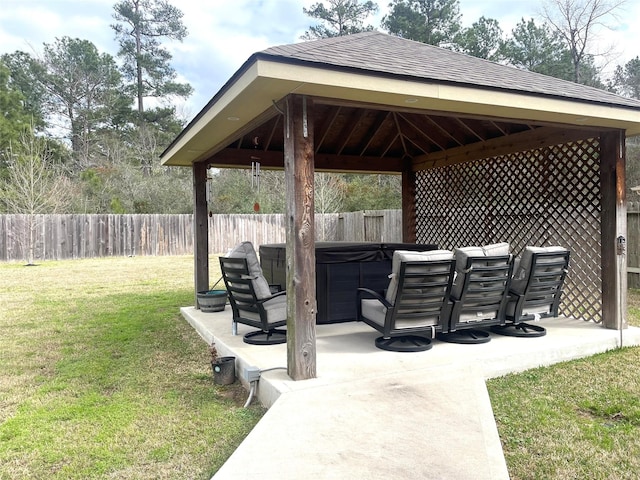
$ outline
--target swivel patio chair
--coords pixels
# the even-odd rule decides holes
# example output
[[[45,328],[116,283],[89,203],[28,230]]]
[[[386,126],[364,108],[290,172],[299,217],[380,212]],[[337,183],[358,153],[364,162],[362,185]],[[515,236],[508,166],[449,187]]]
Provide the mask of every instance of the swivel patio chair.
[[[512,255],[509,255],[509,243],[499,243],[482,247],[470,247],[458,248],[454,250],[456,262],[456,275],[451,293],[452,308],[450,316],[443,324],[442,332],[437,335],[438,339],[451,343],[476,344],[491,341],[488,329],[481,328],[505,324],[505,312],[508,296],[508,292],[513,266]]]
[[[367,288],[359,288],[357,292],[357,318],[380,332],[382,336],[376,339],[375,344],[379,349],[401,352],[412,352],[428,350],[432,347],[431,340],[441,327],[440,320],[448,318],[449,298],[455,266],[452,252],[445,250],[435,250],[427,252],[411,252],[398,250],[393,254],[391,279],[385,296]]]
[[[243,242],[232,250],[228,256],[219,258],[222,273],[229,297],[233,313],[232,326],[232,334],[237,335],[237,324],[241,323],[254,327],[260,330],[245,334],[243,338],[245,343],[257,345],[266,345],[286,343],[286,331],[277,328],[287,324],[287,309],[286,292],[282,291],[274,293],[262,273],[253,245],[249,242]]]
[[[529,323],[527,321],[548,317],[557,317],[563,287],[569,265],[570,253],[567,249],[559,246],[541,247],[529,247],[525,248],[521,258],[514,269],[514,275],[511,282],[506,313],[506,325],[490,327],[492,331],[504,335],[523,337],[539,337],[546,335],[546,329],[542,326]]]

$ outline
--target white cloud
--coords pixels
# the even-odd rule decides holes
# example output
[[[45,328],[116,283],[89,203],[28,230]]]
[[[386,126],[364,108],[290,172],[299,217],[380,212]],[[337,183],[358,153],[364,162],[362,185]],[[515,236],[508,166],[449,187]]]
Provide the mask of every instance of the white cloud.
[[[195,90],[193,97],[183,106],[194,116],[233,74],[253,53],[275,45],[298,42],[303,32],[317,22],[303,14],[302,10],[319,0],[171,0],[184,14],[183,20],[190,34],[183,42],[166,42],[166,46],[173,54],[173,66],[179,73],[179,77],[192,84]],[[56,37],[67,36],[90,40],[102,51],[116,55],[118,47],[111,28],[114,0],[1,0],[0,19],[0,54],[21,50],[41,52],[43,42],[52,43]],[[469,26],[481,16],[497,19],[506,35],[522,19],[536,18],[540,3],[520,0],[459,0],[464,26]],[[631,19],[640,18],[640,2],[629,2],[615,31],[602,31],[599,45],[615,45],[620,54],[613,64],[622,64],[640,54],[640,29],[633,28]],[[381,12],[368,22],[379,28],[381,19],[388,11],[389,0],[377,0]]]

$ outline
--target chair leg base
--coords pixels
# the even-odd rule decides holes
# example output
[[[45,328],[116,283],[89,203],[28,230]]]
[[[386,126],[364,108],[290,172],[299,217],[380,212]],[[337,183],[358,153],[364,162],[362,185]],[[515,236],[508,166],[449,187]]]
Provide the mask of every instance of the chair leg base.
[[[502,326],[498,325],[490,327],[492,332],[502,335],[525,338],[529,337],[532,338],[546,336],[546,329],[542,326],[523,323],[519,323],[517,324],[509,324]]]
[[[255,345],[270,345],[281,344],[286,343],[287,339],[285,330],[272,329],[267,332],[261,331],[257,331],[248,333],[244,335],[243,340],[245,343]]]
[[[442,341],[450,343],[465,344],[481,344],[489,342],[491,339],[489,332],[477,329],[464,329],[446,333],[441,333],[437,335],[437,338]]]
[[[419,352],[428,350],[432,348],[432,344],[429,338],[417,335],[404,335],[406,336],[391,337],[389,338],[379,337],[374,341],[377,348],[388,351],[403,352]]]

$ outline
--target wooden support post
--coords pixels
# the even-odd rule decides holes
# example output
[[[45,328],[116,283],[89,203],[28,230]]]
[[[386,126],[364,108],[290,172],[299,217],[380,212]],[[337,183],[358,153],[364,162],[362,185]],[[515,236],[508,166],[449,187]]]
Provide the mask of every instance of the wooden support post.
[[[403,242],[408,243],[416,243],[417,234],[416,233],[416,215],[415,194],[416,173],[412,171],[410,166],[402,171],[402,234]],[[431,239],[423,239],[423,243],[433,243]]]
[[[209,289],[208,223],[208,213],[206,193],[207,169],[207,164],[203,163],[195,163],[193,167],[194,212],[194,264],[195,304],[198,308],[197,296],[197,292]]]
[[[622,130],[612,132],[603,132],[600,137],[602,212],[601,222],[602,314],[603,326],[612,329],[620,329],[627,328],[626,315],[627,273],[626,245],[627,229],[625,183],[625,136]]]
[[[286,193],[286,224],[287,246],[286,251],[287,273],[287,355],[288,375],[295,380],[302,380],[316,377],[316,316],[317,308],[316,299],[314,209],[314,151],[313,128],[313,101],[302,95],[289,95],[285,103],[284,154]]]

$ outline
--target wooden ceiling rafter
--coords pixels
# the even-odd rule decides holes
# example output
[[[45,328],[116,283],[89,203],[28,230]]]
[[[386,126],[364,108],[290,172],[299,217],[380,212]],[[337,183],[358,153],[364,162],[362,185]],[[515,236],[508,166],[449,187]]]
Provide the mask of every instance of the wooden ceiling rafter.
[[[400,115],[398,121],[403,128],[402,132],[405,143],[404,143],[406,150],[403,156],[408,156],[413,157],[417,155],[427,154],[434,151],[434,145],[438,150],[444,148],[440,144],[415,125],[406,121],[407,120]],[[415,152],[409,152],[409,144],[414,146],[416,150]],[[411,135],[412,131],[417,133],[415,135]],[[402,121],[406,123],[406,125],[402,125]]]
[[[541,122],[523,121],[454,114],[445,115],[441,112],[425,111],[409,108],[383,108],[367,103],[320,100],[316,102],[314,125],[316,125],[314,152],[319,161],[316,166],[319,170],[348,172],[377,171],[399,174],[401,165],[410,162],[414,171],[500,155],[524,148],[536,148],[547,142],[561,143],[591,136],[602,130],[588,127],[580,128],[558,124],[543,126]],[[251,161],[260,161],[263,169],[284,169],[284,122],[282,113],[272,106],[250,125],[238,132],[238,137],[230,140],[226,147],[200,161],[219,167],[250,168]],[[355,158],[360,158],[361,164],[356,163]]]
[[[493,121],[490,121],[491,125],[496,129],[504,136],[508,135],[507,134],[506,130],[505,130],[500,126],[499,126],[497,122]]]
[[[425,147],[415,142],[413,138],[406,136],[404,137],[405,141],[416,147],[416,149],[420,151],[419,155],[423,155],[429,153],[425,148]],[[408,157],[412,158],[416,155],[409,155],[407,152],[403,157],[403,158]]]
[[[235,148],[240,149],[251,147],[257,150],[267,151],[271,148],[274,137],[283,119],[282,115],[278,115],[266,120],[264,124],[251,131],[246,133],[230,145],[235,145]]]
[[[483,137],[477,133],[477,131],[473,129],[465,122],[463,118],[459,117],[455,117],[456,122],[461,125],[464,129],[480,141],[483,141],[487,139]]]
[[[591,130],[572,130],[548,127],[542,127],[534,130],[526,130],[502,137],[498,137],[484,141],[426,155],[414,159],[412,169],[416,171],[463,163],[470,161],[492,158],[517,151],[524,151],[593,138],[595,133]]]
[[[388,153],[396,142],[400,139],[401,141],[401,134],[397,131],[393,138],[388,144],[386,148],[381,156],[382,158],[386,157]]]
[[[538,121],[511,119],[493,116],[486,114],[478,114],[459,112],[454,112],[431,109],[423,109],[414,107],[378,104],[371,102],[366,102],[351,100],[346,100],[323,97],[314,97],[314,104],[330,106],[339,106],[345,108],[363,108],[371,110],[380,110],[392,112],[398,112],[411,114],[424,115],[447,118],[469,119],[474,121],[497,122],[513,122],[522,125],[527,125],[537,127],[547,126],[554,127],[561,126],[568,129],[573,129],[582,130],[586,127],[579,125],[561,124],[543,120]]]
[[[323,145],[331,128],[334,124],[340,113],[341,113],[342,107],[339,106],[334,110],[332,115],[328,116],[326,122],[323,123],[320,129],[319,134],[314,137],[314,142],[315,144],[314,149],[315,153],[318,153]]]
[[[374,140],[380,132],[382,127],[388,120],[392,112],[378,110],[375,121],[370,128],[369,137],[360,151],[360,155],[364,156]]]
[[[220,145],[225,145],[229,146],[235,144],[237,141],[240,146],[241,144],[240,139],[252,133],[256,129],[265,124],[269,120],[280,113],[276,108],[272,106],[244,126],[234,134],[229,136],[226,140],[222,141]],[[210,162],[210,159],[216,155],[215,152],[220,149],[213,147],[202,153],[196,163],[203,163]]]
[[[464,142],[462,142],[458,139],[448,130],[444,128],[429,115],[426,115],[425,118],[432,125],[457,144],[457,146],[460,146],[464,144]]]
[[[399,124],[398,115],[398,113],[394,111],[393,114],[393,119],[396,129],[399,138],[401,143],[404,154],[403,156],[408,155],[408,151],[406,145],[404,136],[401,128]]]
[[[337,152],[339,155],[343,153],[354,135],[354,134],[361,124],[362,120],[366,113],[366,109],[355,109],[351,115],[349,123],[350,124],[350,128],[346,135],[343,135],[343,140]]]
[[[436,145],[440,150],[444,150],[446,148],[421,128],[413,122],[404,114],[398,113],[397,115],[402,119],[410,126],[421,135],[430,142]],[[424,153],[428,153],[429,149],[422,149]],[[425,119],[430,122],[429,116],[425,115]]]
[[[279,123],[284,121],[284,117],[281,115],[277,115],[279,116],[274,117],[273,124],[266,142],[265,141],[263,151],[268,151],[269,147],[270,146],[273,139]]]

